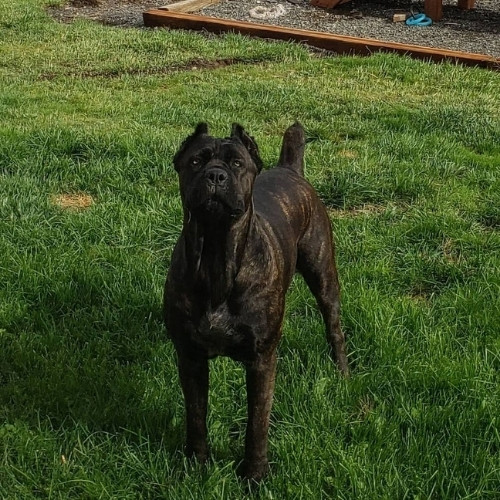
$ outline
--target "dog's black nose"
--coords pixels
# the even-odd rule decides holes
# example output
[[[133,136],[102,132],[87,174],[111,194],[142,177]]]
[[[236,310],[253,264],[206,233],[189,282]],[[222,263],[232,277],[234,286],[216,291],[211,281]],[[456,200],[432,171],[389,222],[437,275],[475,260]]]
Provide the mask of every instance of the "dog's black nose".
[[[228,179],[228,175],[226,171],[220,168],[212,168],[206,171],[206,178],[208,183],[216,187],[220,187],[225,185]]]

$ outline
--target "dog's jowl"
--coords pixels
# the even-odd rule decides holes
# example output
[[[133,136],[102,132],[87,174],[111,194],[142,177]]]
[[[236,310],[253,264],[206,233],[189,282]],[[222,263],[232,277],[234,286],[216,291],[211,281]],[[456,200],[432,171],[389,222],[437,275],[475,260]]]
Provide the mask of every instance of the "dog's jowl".
[[[304,133],[301,125],[295,124],[285,132],[278,166],[261,174],[262,164],[256,142],[238,125],[233,125],[230,138],[215,138],[209,135],[207,125],[202,122],[184,142],[173,160],[179,179],[184,215],[182,232],[175,247],[165,289],[165,318],[168,331],[177,351],[179,375],[185,400],[187,436],[186,452],[203,461],[208,455],[206,417],[208,394],[208,360],[219,355],[228,356],[243,363],[246,370],[248,413],[244,459],[238,471],[244,478],[260,480],[268,470],[267,447],[269,420],[274,388],[277,345],[281,335],[286,293],[296,269],[300,272],[316,298],[325,323],[327,339],[339,369],[347,375],[348,369],[344,338],[339,325],[339,288],[330,223],[325,208],[312,187],[303,177]]]

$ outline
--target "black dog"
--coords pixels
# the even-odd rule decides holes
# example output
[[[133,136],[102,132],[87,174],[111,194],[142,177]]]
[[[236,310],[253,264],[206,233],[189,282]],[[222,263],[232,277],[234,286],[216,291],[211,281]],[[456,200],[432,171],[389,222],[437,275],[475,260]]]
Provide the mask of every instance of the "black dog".
[[[178,355],[178,369],[185,399],[187,427],[186,453],[204,461],[208,455],[206,419],[208,391],[208,360],[219,355],[228,356],[245,364],[248,405],[248,419],[245,444],[245,457],[238,471],[244,478],[260,480],[268,470],[267,439],[276,368],[276,348],[281,335],[286,293],[296,269],[300,272],[317,300],[326,325],[327,337],[339,369],[347,375],[348,369],[344,339],[339,322],[339,289],[330,223],[325,208],[312,187],[303,177],[304,131],[300,124],[293,125],[285,133],[278,166],[259,175],[262,165],[256,143],[240,125],[233,125],[231,137],[223,139],[211,137],[206,124],[200,123],[193,134],[186,139],[174,159],[174,166],[179,175],[184,217],[182,232],[175,248],[165,288],[165,321]]]

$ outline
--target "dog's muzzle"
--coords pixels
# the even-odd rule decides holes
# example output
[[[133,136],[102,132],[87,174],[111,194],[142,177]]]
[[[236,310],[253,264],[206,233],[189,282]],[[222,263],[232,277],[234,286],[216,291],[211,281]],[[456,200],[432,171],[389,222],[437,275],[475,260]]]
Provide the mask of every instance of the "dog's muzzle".
[[[227,188],[229,176],[227,172],[221,168],[213,167],[206,170],[205,174],[205,178],[208,190],[210,194],[215,194],[218,192],[225,192]]]

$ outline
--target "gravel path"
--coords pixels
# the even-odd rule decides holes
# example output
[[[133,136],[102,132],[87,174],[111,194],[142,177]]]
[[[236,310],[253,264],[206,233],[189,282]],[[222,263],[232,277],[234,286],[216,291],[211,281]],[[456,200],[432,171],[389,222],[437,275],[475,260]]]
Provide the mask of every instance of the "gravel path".
[[[462,11],[456,7],[456,0],[443,0],[443,19],[429,27],[409,27],[402,23],[392,23],[392,17],[395,12],[409,13],[411,7],[423,10],[423,2],[416,3],[411,0],[353,0],[334,9],[327,10],[314,7],[309,4],[309,0],[222,0],[219,4],[203,9],[200,13],[208,16],[278,25],[382,40],[400,42],[491,55],[500,58],[500,0],[476,0],[475,10]],[[58,9],[51,9],[53,16],[63,21],[70,21],[76,17],[85,17],[109,24],[125,26],[142,26],[142,11],[169,3],[169,0],[150,1],[140,0],[74,0],[65,7]],[[259,19],[251,17],[250,12],[256,6],[261,13],[265,8],[283,13],[278,17],[267,19]]]
[[[307,0],[295,0],[299,4],[294,4],[284,0],[226,0],[219,4],[203,10],[206,15],[240,20],[262,22],[277,25],[328,32],[336,34],[378,39],[382,40],[407,43],[500,56],[500,0],[477,0],[476,10],[465,11],[458,9],[455,2],[445,0],[443,20],[429,27],[408,27],[404,22],[392,23],[393,14],[397,12],[409,13],[411,1],[380,1],[354,0],[331,10],[319,9],[311,6]],[[286,12],[284,15],[267,21],[253,19],[248,12],[257,5],[267,8],[282,4]]]

